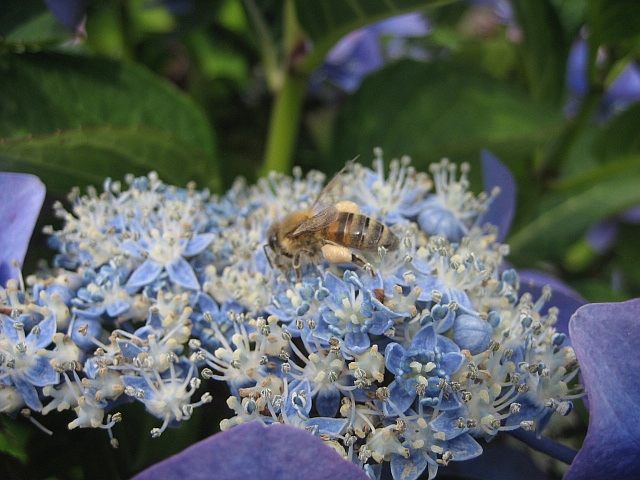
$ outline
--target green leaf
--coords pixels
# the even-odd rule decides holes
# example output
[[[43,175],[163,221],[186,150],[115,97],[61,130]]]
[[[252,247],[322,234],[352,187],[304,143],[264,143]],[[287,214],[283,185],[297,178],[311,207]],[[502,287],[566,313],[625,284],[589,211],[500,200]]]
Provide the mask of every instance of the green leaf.
[[[216,191],[220,191],[219,176],[213,169],[215,165],[208,163],[209,157],[207,153],[166,132],[144,126],[131,127],[97,127],[0,142],[0,170],[28,172],[38,175],[53,192],[67,194],[73,186],[100,185],[107,176],[120,181],[126,174],[145,175],[152,170],[157,171],[162,179],[169,184],[184,186],[188,182],[194,180],[201,187],[207,186]]]
[[[173,85],[140,66],[118,62],[105,58],[76,56],[53,53],[13,54],[0,57],[0,137],[13,138],[90,126],[128,126],[145,125],[170,133],[188,144],[213,154],[214,150],[212,131],[204,113],[195,103]]]
[[[339,0],[295,0],[295,6],[298,20],[301,27],[313,42],[313,49],[300,67],[301,71],[309,73],[320,64],[332,46],[342,37],[348,33],[367,24],[381,20],[385,18],[431,7],[452,3],[460,0],[353,0],[349,1]]]
[[[640,153],[640,137],[637,132],[640,132],[640,103],[636,103],[618,115],[605,126],[594,140],[594,151],[601,159],[610,160],[619,156],[635,153]]]
[[[338,163],[359,155],[369,155],[374,147],[381,146],[387,157],[409,154],[419,166],[446,156],[457,162],[477,158],[482,148],[494,149],[505,160],[526,158],[534,149],[547,142],[564,122],[561,112],[537,104],[515,88],[467,65],[445,62],[420,63],[406,60],[395,64],[367,77],[359,89],[346,103],[339,116],[334,130],[335,142],[332,156]],[[525,168],[523,161],[518,168]]]
[[[539,216],[511,236],[507,241],[511,248],[510,260],[517,264],[531,264],[538,260],[548,261],[561,258],[565,249],[583,235],[592,224],[616,214],[627,208],[640,203],[640,156],[635,156],[624,161],[609,164],[587,173],[581,178],[575,179],[558,188],[563,194],[562,199],[553,206],[543,210]]]
[[[27,427],[4,416],[0,421],[0,452],[12,456],[24,464],[28,463],[27,444],[31,434],[31,430]]]
[[[19,1],[7,1],[2,3],[2,13],[0,17],[0,45],[4,45],[14,49],[34,48],[49,44],[58,44],[71,38],[73,34],[60,23],[46,6],[43,0],[23,0]]]
[[[622,47],[624,51],[618,52],[618,56],[622,57],[631,52],[637,52],[640,45],[640,3],[636,0],[589,0],[587,14],[590,37],[589,42],[593,50],[602,45]]]
[[[520,28],[522,32],[522,40],[519,45],[527,82],[527,86],[533,98],[540,101],[547,101],[557,104],[561,101],[564,88],[564,81],[568,51],[561,24],[555,9],[548,0],[512,0],[512,5]]]

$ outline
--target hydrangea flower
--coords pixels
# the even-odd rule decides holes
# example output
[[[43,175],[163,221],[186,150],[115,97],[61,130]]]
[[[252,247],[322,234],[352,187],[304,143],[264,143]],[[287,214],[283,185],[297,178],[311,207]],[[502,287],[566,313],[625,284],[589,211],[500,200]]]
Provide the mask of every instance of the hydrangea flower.
[[[379,478],[385,464],[395,479],[415,480],[424,472],[432,479],[442,467],[479,456],[483,449],[476,439],[490,439],[501,432],[525,430],[541,433],[552,414],[566,415],[582,391],[569,383],[578,373],[573,351],[556,327],[559,311],[550,305],[548,288],[536,296],[521,292],[519,274],[503,264],[508,249],[499,242],[498,228],[484,221],[498,204],[498,189],[477,196],[469,192],[468,166],[457,167],[445,160],[432,166],[432,177],[414,170],[408,158],[392,161],[387,175],[379,148],[371,168],[354,163],[333,182],[326,201],[339,198],[355,203],[367,217],[383,222],[398,239],[397,248],[361,252],[365,266],[327,263],[322,257],[303,262],[299,272],[276,266],[266,238],[272,223],[294,211],[310,208],[323,188],[324,175],[313,171],[304,178],[298,168],[292,177],[274,174],[250,187],[240,180],[221,198],[189,186],[184,189],[166,185],[153,173],[141,178],[126,177],[125,184],[106,180],[103,191],[72,192],[70,209],[57,204],[56,212],[65,222],[59,231],[47,228],[58,254],[52,268],[31,276],[27,288],[13,282],[0,292],[4,305],[0,335],[3,412],[12,413],[26,404],[34,415],[69,409],[77,415],[68,428],[103,428],[116,446],[112,426],[123,419],[117,407],[123,402],[139,402],[159,422],[149,433],[154,438],[192,417],[193,410],[211,401],[216,382],[226,382],[232,391],[227,403],[234,413],[219,426],[230,433],[252,422],[272,434],[273,425],[284,424],[318,438],[369,478]],[[499,183],[504,174],[497,159],[488,183]]]

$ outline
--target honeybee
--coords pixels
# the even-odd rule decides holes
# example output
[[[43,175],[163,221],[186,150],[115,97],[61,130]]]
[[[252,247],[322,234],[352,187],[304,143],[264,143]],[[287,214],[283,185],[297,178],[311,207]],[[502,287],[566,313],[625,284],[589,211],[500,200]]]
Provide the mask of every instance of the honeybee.
[[[329,262],[335,264],[352,263],[362,268],[370,268],[369,264],[351,249],[376,253],[380,247],[390,250],[396,250],[399,245],[399,238],[384,224],[361,213],[357,204],[350,201],[341,201],[315,214],[315,208],[319,200],[332,186],[345,169],[349,166],[351,161],[325,186],[309,209],[293,212],[270,226],[267,232],[268,247],[273,253],[273,260],[265,250],[269,261],[282,270],[288,271],[292,269],[296,272],[297,277],[301,279],[301,269],[303,261],[310,262],[317,261],[321,256]]]

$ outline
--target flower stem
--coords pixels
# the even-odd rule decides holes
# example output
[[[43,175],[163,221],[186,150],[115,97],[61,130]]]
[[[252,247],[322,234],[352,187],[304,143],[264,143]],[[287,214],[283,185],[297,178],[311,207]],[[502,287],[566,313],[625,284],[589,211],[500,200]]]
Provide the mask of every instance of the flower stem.
[[[291,170],[292,165],[294,148],[296,144],[303,102],[306,90],[307,80],[306,76],[297,76],[288,74],[285,79],[281,90],[275,96],[269,127],[264,161],[258,175],[263,176],[272,170],[285,173]]]
[[[575,450],[544,437],[538,438],[534,432],[530,432],[519,429],[507,432],[513,437],[523,442],[534,449],[546,454],[547,455],[569,465],[571,464],[577,453]]]

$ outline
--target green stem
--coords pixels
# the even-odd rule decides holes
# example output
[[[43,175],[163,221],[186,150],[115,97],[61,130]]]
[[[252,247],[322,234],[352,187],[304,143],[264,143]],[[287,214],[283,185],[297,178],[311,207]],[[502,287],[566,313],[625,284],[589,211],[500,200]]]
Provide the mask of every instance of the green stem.
[[[275,95],[270,121],[264,161],[258,175],[263,176],[271,170],[288,173],[292,167],[293,153],[296,144],[303,103],[307,85],[307,77],[288,74],[285,78],[281,90]]]

